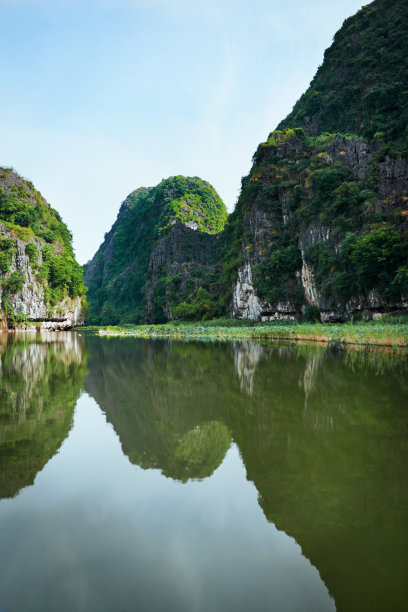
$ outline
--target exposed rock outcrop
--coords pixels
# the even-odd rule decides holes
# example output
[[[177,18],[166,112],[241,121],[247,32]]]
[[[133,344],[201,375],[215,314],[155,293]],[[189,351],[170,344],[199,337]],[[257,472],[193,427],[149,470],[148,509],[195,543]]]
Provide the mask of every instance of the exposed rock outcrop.
[[[44,284],[38,281],[37,277],[30,264],[29,258],[25,251],[26,243],[5,230],[4,226],[0,225],[0,239],[5,238],[11,240],[14,244],[9,270],[6,274],[2,276],[3,283],[0,287],[0,303],[4,304],[6,300],[8,313],[13,313],[11,318],[4,309],[0,314],[0,323],[2,330],[11,327],[15,329],[26,329],[35,321],[37,329],[50,330],[60,330],[69,329],[83,324],[84,317],[81,297],[72,298],[67,296],[52,307],[46,303]],[[21,290],[12,293],[3,287],[14,272],[21,274],[24,280]],[[35,240],[38,250],[38,267],[43,264],[41,248],[45,244],[39,240]]]
[[[249,175],[245,177],[235,211],[228,217],[211,187],[197,179],[172,177],[155,188],[136,190],[123,204],[116,223],[86,270],[92,304],[91,323],[161,322],[177,317],[193,319],[228,316],[258,320],[293,320],[301,317],[339,322],[352,317],[367,319],[408,310],[408,183],[407,96],[408,66],[404,60],[408,53],[408,5],[406,0],[374,0],[343,24],[311,84],[290,114],[256,151]],[[205,239],[201,233],[219,234],[216,239]]]
[[[75,259],[72,247],[72,236],[59,215],[45,200],[29,181],[25,180],[10,168],[0,168],[0,329],[25,329],[35,322],[37,329],[59,330],[68,329],[83,323],[83,307],[85,290],[82,271]]]
[[[241,246],[245,264],[238,270],[233,292],[232,316],[260,320],[291,320],[303,316],[308,305],[318,310],[322,321],[342,321],[354,315],[368,320],[383,313],[403,311],[408,308],[408,296],[403,279],[408,261],[406,200],[408,192],[408,163],[402,158],[378,160],[374,148],[357,138],[346,138],[340,135],[328,135],[317,142],[300,132],[272,133],[270,140],[258,149],[250,175],[245,179],[238,207],[241,207],[245,237]],[[369,270],[369,261],[377,270]],[[388,264],[383,262],[388,251]]]
[[[208,183],[196,177],[177,176],[164,180],[155,187],[138,189],[131,193],[122,204],[116,221],[92,260],[85,267],[85,277],[89,290],[90,310],[87,321],[93,324],[152,322],[162,322],[173,318],[175,309],[182,303],[192,302],[203,285],[208,286],[216,275],[219,256],[220,239],[216,236],[223,229],[227,216],[226,208],[213,187]]]
[[[176,301],[174,291],[181,295],[188,293],[192,284],[200,285],[211,273],[216,274],[216,264],[220,241],[218,236],[198,231],[187,223],[176,221],[166,233],[158,239],[151,253],[145,289],[145,317],[148,322],[154,322],[160,315],[162,310],[167,320],[174,318],[172,307]],[[169,279],[164,293],[159,281],[162,277]],[[158,310],[155,300],[160,293],[162,299]]]
[[[250,262],[248,260],[238,271],[238,277],[234,287],[233,294],[232,316],[234,317],[254,320],[259,319],[262,311],[262,307],[254,289],[251,266]]]

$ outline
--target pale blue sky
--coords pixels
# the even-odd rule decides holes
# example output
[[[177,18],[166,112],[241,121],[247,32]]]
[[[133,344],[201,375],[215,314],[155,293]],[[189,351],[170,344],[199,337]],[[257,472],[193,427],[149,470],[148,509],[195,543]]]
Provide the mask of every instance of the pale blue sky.
[[[242,176],[248,173],[255,149],[288,113],[308,85],[342,21],[367,3],[360,0],[293,0],[289,3],[275,0],[0,0],[1,41],[0,165],[10,165],[33,182],[64,219],[74,235],[74,247],[81,264],[91,258],[114,221],[121,202],[135,187],[155,185],[163,178],[177,174],[199,176],[213,184],[231,211],[236,203]]]

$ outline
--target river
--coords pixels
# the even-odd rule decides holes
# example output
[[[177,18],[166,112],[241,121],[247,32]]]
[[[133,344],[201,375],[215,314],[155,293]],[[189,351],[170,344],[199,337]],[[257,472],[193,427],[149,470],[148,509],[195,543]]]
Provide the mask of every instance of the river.
[[[0,612],[96,611],[261,612],[404,611],[408,594],[408,356],[402,351],[344,350],[313,345],[158,341],[103,337],[81,332],[0,336]]]

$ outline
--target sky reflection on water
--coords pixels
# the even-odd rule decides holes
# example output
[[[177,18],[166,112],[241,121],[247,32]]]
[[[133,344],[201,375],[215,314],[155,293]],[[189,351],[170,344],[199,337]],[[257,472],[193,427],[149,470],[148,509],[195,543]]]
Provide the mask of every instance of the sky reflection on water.
[[[406,355],[395,353],[349,352],[306,346],[153,342],[67,334],[55,341],[9,339],[0,346],[1,371],[0,386],[0,526],[0,603],[7,612],[61,610],[217,610],[332,611],[399,609],[408,594],[406,584],[408,537],[406,510],[408,505],[407,450],[408,365]]]

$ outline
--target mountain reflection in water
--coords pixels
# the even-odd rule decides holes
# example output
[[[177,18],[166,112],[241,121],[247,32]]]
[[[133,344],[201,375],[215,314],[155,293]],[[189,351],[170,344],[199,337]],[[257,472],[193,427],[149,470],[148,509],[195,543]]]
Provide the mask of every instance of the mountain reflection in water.
[[[253,343],[209,344],[147,341],[89,338],[90,357],[86,388],[102,408],[118,434],[125,454],[143,468],[156,467],[166,475],[183,481],[210,475],[220,464],[231,440],[237,443],[246,468],[248,480],[253,481],[259,493],[259,502],[267,519],[297,540],[304,553],[319,570],[340,610],[370,610],[397,609],[408,595],[405,577],[408,570],[408,463],[407,459],[408,363],[406,353],[363,350],[345,351],[310,345],[263,346]]]
[[[32,484],[36,475],[56,452],[68,434],[73,422],[73,414],[76,402],[84,385],[85,375],[83,348],[80,335],[74,334],[44,332],[40,334],[34,333],[18,334],[14,336],[0,333],[0,498],[15,496],[22,487]]]
[[[248,479],[256,488],[260,508],[283,545],[283,532],[294,538],[323,580],[339,611],[400,610],[407,597],[408,543],[407,507],[408,503],[407,448],[408,362],[406,353],[373,351],[344,351],[308,345],[263,345],[255,343],[190,343],[111,338],[65,333],[19,340],[8,337],[0,347],[0,427],[1,497],[11,497],[30,483],[59,448],[71,429],[75,403],[83,387],[94,398],[117,434],[125,457],[147,472],[132,476],[115,450],[112,435],[88,407],[77,414],[76,424],[59,457],[58,487],[65,483],[65,495],[74,496],[75,485],[92,497],[92,478],[110,493],[99,510],[98,521],[112,512],[111,505],[124,498],[120,512],[126,513],[132,496],[136,516],[151,481],[161,490],[157,507],[148,499],[143,521],[162,520],[158,532],[148,531],[151,543],[139,541],[138,564],[157,537],[172,547],[177,532],[184,546],[197,551],[196,588],[210,578],[203,551],[210,548],[214,576],[220,573],[215,556],[227,563],[221,540],[235,559],[239,538],[249,538],[238,563],[249,563],[235,570],[245,592],[244,578],[262,593],[264,588],[256,562],[266,563],[269,545],[272,564],[274,544],[254,515],[233,475],[234,449],[238,449]],[[218,535],[220,550],[214,550],[211,535],[198,539],[203,526],[198,499],[210,526],[213,511],[215,526],[223,524],[217,513],[230,518]],[[69,546],[80,546],[99,523],[72,509],[84,522]],[[275,601],[275,610],[333,610],[334,602],[315,586],[320,598],[316,608],[280,606]],[[233,515],[216,509],[234,488],[240,491],[234,502],[235,514],[244,522],[234,525]],[[245,605],[242,597],[221,605],[221,593],[215,587],[210,604],[223,611]],[[118,555],[130,554],[123,534],[109,545]],[[166,609],[191,609],[175,597]],[[170,496],[171,483],[177,483],[180,507]],[[51,461],[39,482],[52,481]],[[239,560],[230,558],[227,585]],[[100,594],[98,609],[107,609],[109,598]],[[166,572],[176,572],[180,558],[169,562]],[[197,602],[197,610],[204,610],[211,598]],[[191,503],[198,522],[189,524]],[[264,565],[278,576],[283,567]],[[105,526],[113,539],[118,526]],[[258,601],[258,609],[269,609],[265,599]],[[104,547],[99,532],[94,547]],[[132,490],[131,480],[137,476],[138,488]],[[316,580],[304,569],[312,584]],[[110,470],[111,478],[101,478]]]

